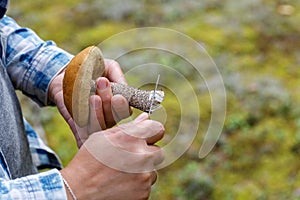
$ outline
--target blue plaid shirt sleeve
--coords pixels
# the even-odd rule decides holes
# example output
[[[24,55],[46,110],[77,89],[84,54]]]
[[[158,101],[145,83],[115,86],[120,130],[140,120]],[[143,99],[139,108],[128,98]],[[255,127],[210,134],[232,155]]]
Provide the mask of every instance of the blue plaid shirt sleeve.
[[[24,177],[12,180],[7,180],[0,177],[0,199],[12,200],[16,199],[29,200],[37,199],[35,200],[51,200],[49,199],[58,200],[66,200],[67,198],[62,178],[60,174],[57,169],[53,169],[46,172],[43,172],[35,175],[31,175]]]
[[[5,15],[0,21],[0,41],[1,39],[0,51],[4,54],[6,59],[2,61],[7,70],[11,80],[15,88],[20,90],[40,105],[47,105],[52,102],[48,102],[48,87],[52,80],[69,62],[73,56],[56,46],[54,42],[41,40],[32,30],[20,27],[14,20]],[[0,150],[0,199],[42,199],[67,199],[66,192],[61,175],[57,169],[53,169],[48,171],[12,180],[4,156]],[[60,168],[60,162],[57,158],[54,152],[45,145],[27,122],[24,122],[31,152],[34,163],[37,168],[52,167]]]
[[[66,200],[67,198],[66,193],[66,189],[63,182],[62,177],[60,173],[57,169],[53,169],[48,171],[12,180],[10,176],[9,170],[1,149],[0,150],[0,199],[11,200],[17,199],[28,200]],[[45,145],[36,133],[28,123],[29,122],[24,121],[33,161],[37,168],[41,169],[47,167],[51,168],[52,167],[60,168],[60,162],[53,151]]]
[[[0,149],[0,199],[12,200],[16,199],[33,200],[33,199],[40,200],[67,200],[66,189],[62,180],[62,177],[60,173],[57,169],[53,169],[48,171],[12,180],[10,176],[9,170],[6,163],[5,158]],[[55,153],[48,147],[44,144],[37,134],[29,124],[24,120],[26,132],[29,143],[32,156],[34,164],[39,169],[56,167],[54,168],[61,168],[60,162]]]
[[[41,170],[45,169],[50,168],[62,169],[62,165],[60,160],[54,151],[47,146],[45,144],[39,136],[27,121],[24,119],[25,130],[29,144],[31,154],[33,162],[37,169]]]
[[[63,69],[73,56],[65,51],[57,47],[53,41],[43,41],[30,29],[21,27],[11,18],[5,15],[0,21],[1,41],[4,45],[1,51],[5,53],[6,60],[3,61],[5,67],[6,67],[13,84],[16,89],[20,89],[23,93],[35,101],[40,105],[48,105],[52,102],[48,102],[48,87],[54,77]]]

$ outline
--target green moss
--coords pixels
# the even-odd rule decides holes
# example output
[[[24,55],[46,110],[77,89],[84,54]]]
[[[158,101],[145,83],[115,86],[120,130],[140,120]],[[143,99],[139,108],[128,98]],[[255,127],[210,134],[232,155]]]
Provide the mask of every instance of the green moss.
[[[295,12],[288,16],[282,16],[277,11],[277,6],[282,2],[275,2],[270,0],[252,1],[243,0],[239,1],[229,0],[223,2],[219,1],[204,0],[200,2],[196,0],[186,1],[153,1],[127,2],[139,5],[128,10],[121,7],[113,7],[119,17],[103,12],[112,5],[110,0],[97,1],[91,0],[84,2],[79,0],[53,1],[30,0],[17,2],[11,1],[10,13],[22,25],[31,27],[40,34],[43,39],[52,39],[60,46],[75,54],[87,46],[97,44],[115,34],[131,28],[146,26],[157,26],[171,28],[182,32],[205,46],[221,71],[227,90],[227,116],[222,135],[215,148],[206,158],[199,160],[197,155],[211,116],[210,94],[199,90],[201,84],[192,68],[186,67],[187,63],[176,57],[148,50],[142,53],[136,52],[134,59],[120,58],[121,65],[125,71],[142,62],[155,62],[172,67],[192,82],[197,95],[201,117],[198,136],[187,153],[170,166],[159,171],[159,180],[153,188],[151,199],[229,199],[299,199],[300,170],[299,147],[300,90],[299,49],[300,42],[298,25],[300,18],[299,12]],[[68,126],[54,109],[45,109],[42,120],[50,146],[59,154],[65,166],[77,151],[74,139]],[[166,98],[163,104],[167,117],[165,125],[166,135],[160,145],[165,145],[176,135],[183,108],[195,114],[196,110],[187,98],[182,102],[170,91],[166,90]],[[178,81],[178,77],[168,74],[163,74],[167,82],[181,91],[187,90]],[[130,84],[134,85],[140,81],[138,76],[128,76]],[[286,2],[295,8],[299,6],[299,1]],[[190,123],[186,123],[182,125],[188,133]],[[139,115],[139,111],[134,110],[133,116]],[[30,116],[30,109],[23,109]],[[122,42],[115,44],[122,47]],[[160,35],[153,35],[154,39]],[[153,116],[157,120],[160,116]]]

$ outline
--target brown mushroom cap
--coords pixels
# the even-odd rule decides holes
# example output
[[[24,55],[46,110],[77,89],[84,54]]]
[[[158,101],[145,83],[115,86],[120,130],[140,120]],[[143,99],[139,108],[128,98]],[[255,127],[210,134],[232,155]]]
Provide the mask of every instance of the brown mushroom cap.
[[[89,112],[89,99],[91,91],[92,85],[92,80],[94,80],[98,77],[102,75],[105,69],[104,59],[103,58],[102,53],[99,48],[95,46],[91,46],[83,50],[73,58],[66,68],[64,77],[63,82],[63,95],[65,104],[69,112],[78,126],[83,127],[88,124]]]
[[[64,102],[67,109],[78,126],[81,127],[87,126],[89,119],[89,98],[92,93],[91,90],[94,86],[94,82],[98,77],[102,76],[105,70],[105,66],[104,59],[102,53],[99,48],[95,46],[91,46],[83,50],[74,57],[70,62],[66,68],[64,77],[63,82],[63,92]],[[159,107],[164,98],[164,91],[149,91],[141,90],[125,85],[118,83],[111,83],[112,91],[113,95],[120,94],[125,97],[129,104],[129,105],[139,109],[145,112],[151,112]]]

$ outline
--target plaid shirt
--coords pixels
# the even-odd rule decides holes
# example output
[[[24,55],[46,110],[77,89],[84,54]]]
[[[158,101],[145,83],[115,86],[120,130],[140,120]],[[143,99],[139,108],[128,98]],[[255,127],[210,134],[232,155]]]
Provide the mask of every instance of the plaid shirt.
[[[49,84],[56,74],[60,72],[63,67],[69,62],[73,56],[60,49],[51,41],[43,41],[31,30],[18,26],[14,20],[6,16],[0,20],[0,40],[1,38],[0,52],[5,56],[6,60],[2,60],[3,64],[6,68],[13,84],[15,88],[20,90],[40,105],[49,105],[47,96]],[[66,199],[66,191],[60,174],[58,170],[54,169],[44,172],[12,180],[4,155],[0,148],[0,199]],[[25,127],[34,164],[38,169],[47,168],[61,168],[60,162],[53,151],[44,144],[30,125],[24,120]]]

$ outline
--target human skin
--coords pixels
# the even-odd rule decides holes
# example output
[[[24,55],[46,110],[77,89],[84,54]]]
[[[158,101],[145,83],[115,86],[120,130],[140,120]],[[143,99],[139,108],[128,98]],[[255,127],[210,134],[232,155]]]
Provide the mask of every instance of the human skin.
[[[89,120],[89,124],[85,127],[82,128],[76,125],[70,114],[68,112],[64,103],[63,97],[62,82],[63,84],[64,70],[54,78],[50,84],[49,88],[48,93],[49,100],[55,103],[59,111],[63,117],[70,127],[76,139],[77,145],[79,148],[91,133],[109,128],[116,124],[119,121],[130,116],[131,111],[128,105],[127,101],[123,96],[119,95],[113,96],[110,86],[110,81],[119,83],[126,84],[126,80],[120,66],[115,60],[105,59],[105,71],[103,77],[99,77],[96,81],[97,85],[96,91],[96,95],[92,95],[89,100],[90,102],[90,115],[96,115],[97,120]]]
[[[134,121],[130,122],[123,127],[116,127],[95,133],[84,143],[68,166],[61,171],[62,175],[67,181],[78,199],[104,199],[108,200],[127,199],[135,200],[148,199],[151,191],[151,185],[155,183],[157,176],[154,167],[163,161],[163,151],[158,147],[153,144],[161,139],[164,133],[164,129],[161,123],[147,119],[148,115],[145,113],[137,117]],[[128,167],[128,171],[134,168],[142,171],[132,173],[112,168],[102,163],[98,158],[103,156],[95,155],[105,152],[98,144],[97,138],[102,138],[104,137],[115,147],[123,151],[134,153],[139,153],[135,160],[130,159],[126,160],[114,155],[109,155],[112,159],[120,161],[120,165]],[[98,146],[100,148],[96,150],[91,150],[92,146]],[[67,191],[68,199],[72,199],[71,195]],[[143,127],[138,129],[134,130],[136,126]],[[141,135],[140,139],[134,135]]]
[[[126,84],[126,81],[118,63],[111,60],[105,60],[106,64],[105,77],[98,77],[97,84],[96,95],[90,96],[90,122],[86,128],[79,128],[74,122],[67,110],[63,102],[62,83],[64,71],[54,78],[49,87],[49,99],[56,104],[60,112],[71,128],[76,139],[79,150],[70,163],[61,172],[62,176],[66,179],[78,199],[133,199],[148,199],[151,189],[151,185],[155,183],[157,176],[155,168],[163,159],[163,151],[154,144],[163,137],[164,132],[164,128],[162,124],[148,119],[148,115],[144,113],[138,117],[132,122],[119,126],[111,128],[117,122],[124,118],[129,117],[131,112],[126,99],[120,95],[113,96],[110,86],[110,81]],[[138,153],[139,156],[132,159],[125,160],[113,154],[107,154],[115,161],[122,160],[120,167],[126,166],[128,170],[123,170],[103,164],[99,158],[103,155],[100,144],[103,139],[112,146],[133,153]],[[91,146],[99,147],[99,151],[91,151]],[[68,199],[72,199],[70,192],[66,189]],[[136,168],[137,172],[132,172]],[[104,138],[97,136],[105,136]]]

